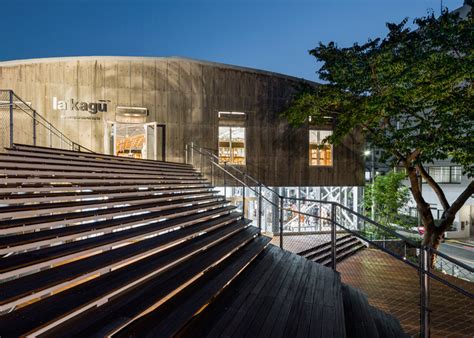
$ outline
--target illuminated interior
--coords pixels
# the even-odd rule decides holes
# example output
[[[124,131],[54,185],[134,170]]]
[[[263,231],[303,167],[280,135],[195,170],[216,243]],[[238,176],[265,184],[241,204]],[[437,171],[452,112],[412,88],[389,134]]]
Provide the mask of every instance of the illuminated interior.
[[[136,158],[141,159],[146,158],[145,127],[141,124],[117,124],[116,128],[115,147],[117,156]]]
[[[245,165],[245,127],[219,127],[218,139],[219,151],[219,158],[220,162],[226,162],[232,164],[241,165]]]
[[[311,166],[332,166],[333,164],[332,151],[333,153],[333,146],[330,144],[323,144],[322,141],[328,136],[332,135],[332,131],[324,130],[309,130],[309,161]]]

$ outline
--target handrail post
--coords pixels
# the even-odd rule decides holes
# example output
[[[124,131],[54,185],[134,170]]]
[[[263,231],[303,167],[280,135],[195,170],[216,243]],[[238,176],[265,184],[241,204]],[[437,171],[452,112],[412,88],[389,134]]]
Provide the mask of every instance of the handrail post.
[[[280,248],[283,249],[283,234],[284,212],[283,208],[284,204],[283,196],[279,196],[280,198],[280,220],[279,224],[280,242]]]
[[[226,194],[226,186],[227,188],[226,181],[226,175],[227,171],[226,162],[224,162],[224,175],[223,179],[224,187],[224,198],[227,199]]]
[[[14,129],[13,114],[13,91],[11,90],[9,91],[10,107],[9,105],[10,111],[9,110],[10,116],[10,147],[13,147],[13,142],[14,132],[13,127]]]
[[[258,219],[257,221],[260,234],[261,232],[262,226],[261,222],[262,214],[262,185],[260,184],[259,183],[258,201]]]
[[[191,142],[191,165],[195,166],[194,165],[194,144],[195,143]]]
[[[245,184],[242,184],[242,213],[245,218]]]
[[[429,303],[430,287],[429,283],[430,257],[430,252],[428,247],[422,246],[420,248],[419,266],[420,274],[420,325],[421,337],[426,338],[430,338],[430,324]]]
[[[199,150],[200,160],[200,171],[202,175],[203,173],[203,158],[202,149],[200,146]]]
[[[214,174],[214,170],[213,159],[211,158],[209,158],[210,166],[210,175],[211,185],[214,186],[215,184]]]
[[[333,270],[336,270],[336,265],[337,261],[336,256],[337,252],[336,251],[336,239],[337,241],[336,234],[336,204],[332,202],[331,207],[331,263]]]
[[[37,111],[33,110],[33,145],[36,146],[36,112]]]
[[[188,164],[188,145],[186,142],[185,147],[185,163]]]

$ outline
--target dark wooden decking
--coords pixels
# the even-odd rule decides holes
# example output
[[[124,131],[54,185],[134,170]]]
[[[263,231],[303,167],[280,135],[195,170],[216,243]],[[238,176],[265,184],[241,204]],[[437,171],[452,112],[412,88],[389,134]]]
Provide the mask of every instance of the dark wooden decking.
[[[261,235],[259,231],[205,181],[201,174],[189,165],[151,161],[141,161],[110,156],[17,145],[0,156],[0,323],[0,337],[36,336],[49,337],[147,336],[152,337],[345,337],[347,332],[342,287],[339,274],[326,267],[269,244],[271,239]],[[369,338],[379,338],[378,332],[385,332],[377,328]],[[365,307],[366,318],[371,319],[371,311]],[[374,318],[384,318],[383,314],[375,312]]]
[[[218,298],[195,317],[189,323],[178,335],[183,337],[345,337],[341,287],[339,276],[329,269],[291,253],[283,251],[272,245],[265,250],[248,269],[243,272]],[[136,324],[131,331],[124,331],[123,336],[139,332],[146,327],[153,327],[160,317],[149,316]]]

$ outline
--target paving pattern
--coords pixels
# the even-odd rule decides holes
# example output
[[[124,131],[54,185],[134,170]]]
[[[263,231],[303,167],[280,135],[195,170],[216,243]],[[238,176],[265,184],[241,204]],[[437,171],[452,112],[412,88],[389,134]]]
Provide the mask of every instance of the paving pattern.
[[[367,294],[370,304],[398,318],[405,331],[413,336],[419,333],[419,275],[415,269],[379,250],[371,249],[366,249],[340,263],[337,268],[341,275],[342,282],[358,288]],[[474,301],[454,290],[435,280],[431,280],[431,337],[474,337]],[[474,284],[448,275],[440,274],[444,279],[474,294]]]

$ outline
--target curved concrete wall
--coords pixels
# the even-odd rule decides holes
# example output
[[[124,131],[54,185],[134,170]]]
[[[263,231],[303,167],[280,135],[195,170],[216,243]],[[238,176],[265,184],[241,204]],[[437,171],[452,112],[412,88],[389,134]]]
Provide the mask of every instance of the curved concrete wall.
[[[80,57],[0,62],[0,88],[13,90],[25,100],[29,101],[36,110],[74,141],[99,152],[104,152],[104,134],[106,122],[116,120],[116,106],[146,107],[150,111],[146,122],[155,122],[166,125],[166,147],[167,161],[183,161],[185,143],[193,141],[202,146],[213,149],[217,149],[218,111],[233,111],[246,112],[247,170],[270,186],[363,185],[363,162],[361,156],[361,139],[357,136],[350,137],[345,144],[334,148],[334,166],[330,168],[308,166],[308,127],[294,128],[278,115],[289,101],[295,87],[301,80],[284,75],[244,68],[212,63],[176,58],[92,57]],[[107,112],[90,113],[83,111],[70,111],[66,113],[53,109],[53,97],[59,100],[75,100],[92,103],[107,99]]]

